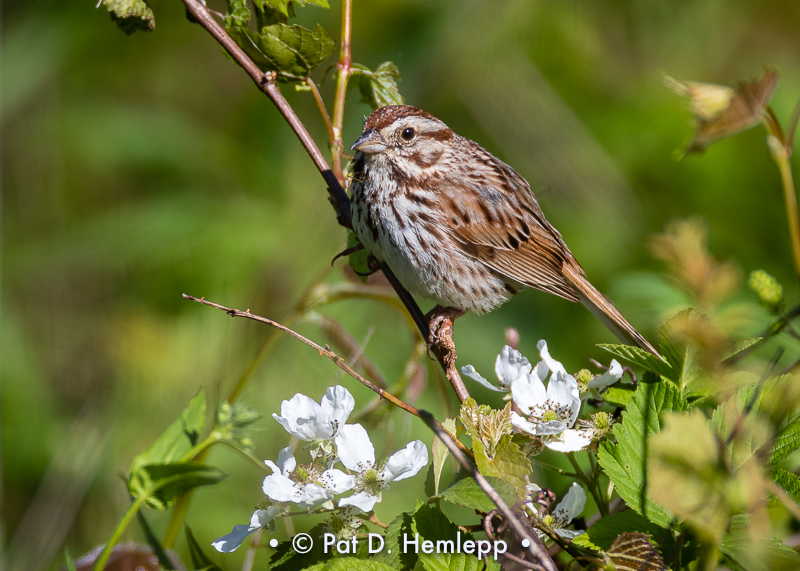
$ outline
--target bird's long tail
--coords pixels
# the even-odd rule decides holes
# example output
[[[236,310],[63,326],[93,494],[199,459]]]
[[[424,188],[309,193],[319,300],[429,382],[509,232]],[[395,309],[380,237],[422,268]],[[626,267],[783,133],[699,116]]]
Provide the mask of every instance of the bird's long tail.
[[[656,356],[661,357],[657,351],[625,318],[612,302],[596,289],[587,279],[580,268],[576,268],[568,264],[564,264],[561,272],[575,289],[582,304],[586,307],[612,332],[621,340],[630,345],[640,347]]]

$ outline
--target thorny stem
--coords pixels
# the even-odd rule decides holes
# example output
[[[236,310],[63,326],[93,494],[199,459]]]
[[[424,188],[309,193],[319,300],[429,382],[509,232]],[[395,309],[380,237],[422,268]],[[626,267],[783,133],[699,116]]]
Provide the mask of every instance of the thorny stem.
[[[348,81],[351,74],[351,62],[352,0],[342,0],[341,42],[336,89],[333,112],[333,138],[331,139],[332,147],[331,151],[332,157],[333,171],[340,183],[344,185],[344,177],[342,163],[343,152],[344,148],[342,138],[342,134],[344,115],[344,107]]]
[[[248,310],[244,311],[234,309],[183,293],[183,298],[222,310],[232,317],[242,317],[267,324],[297,339],[316,350],[320,356],[326,357],[332,361],[343,371],[386,400],[405,411],[413,415],[421,418],[422,411],[410,405],[397,397],[375,385],[351,368],[339,355],[327,348],[321,346],[293,330],[275,321],[252,313]],[[456,441],[463,453],[472,455],[460,441]],[[437,422],[443,431],[448,432]]]
[[[429,412],[420,410],[420,417],[435,434],[459,463],[472,477],[483,491],[495,504],[518,537],[522,540],[528,539],[529,544],[527,549],[533,560],[531,564],[537,569],[548,571],[556,571],[555,564],[537,535],[530,527],[525,525],[463,452],[463,446],[458,446],[462,444],[437,422]]]

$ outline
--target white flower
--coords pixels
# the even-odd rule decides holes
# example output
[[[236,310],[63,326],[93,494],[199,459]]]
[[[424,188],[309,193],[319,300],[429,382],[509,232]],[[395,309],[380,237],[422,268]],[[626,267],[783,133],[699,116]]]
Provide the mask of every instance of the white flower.
[[[281,416],[273,413],[273,417],[292,435],[306,442],[317,442],[330,440],[335,437],[340,427],[344,425],[355,405],[354,399],[347,389],[341,386],[336,386],[328,389],[320,404],[308,397],[299,393],[287,401],[283,401],[281,405]]]
[[[587,389],[596,389],[600,391],[620,380],[624,374],[624,370],[617,360],[613,358],[607,371],[593,378],[587,385]]]
[[[265,509],[257,509],[252,515],[251,520],[249,525],[235,525],[232,532],[215,540],[211,545],[220,552],[227,553],[234,551],[238,548],[247,536],[260,529],[266,527],[279,515],[287,511],[285,506],[278,505],[276,506],[270,506]]]
[[[268,460],[264,463],[273,470],[273,474],[265,477],[262,486],[264,493],[272,500],[276,502],[288,502],[295,503],[302,509],[308,509],[325,504],[333,500],[335,494],[341,494],[353,488],[355,484],[355,478],[337,469],[328,469],[319,474],[314,466],[298,468],[289,446],[280,451],[277,465]]]
[[[496,359],[495,368],[496,375],[500,383],[499,387],[490,383],[478,373],[472,365],[467,365],[461,369],[462,374],[471,378],[487,388],[494,391],[503,392],[508,392],[513,381],[530,373],[532,368],[530,362],[518,351],[506,345]],[[544,363],[540,363],[537,367],[547,367]],[[546,375],[547,371],[543,370],[541,375]]]
[[[552,513],[547,515],[542,518],[544,522],[556,533],[561,536],[568,539],[572,539],[585,532],[581,530],[571,530],[565,529],[572,521],[575,517],[581,514],[585,506],[586,500],[586,495],[584,491],[578,483],[574,482],[565,496]],[[537,534],[541,537],[545,536],[541,531],[537,530]]]
[[[339,500],[338,506],[353,506],[364,512],[371,512],[377,502],[381,501],[381,489],[388,487],[389,483],[412,477],[428,464],[428,452],[426,446],[419,440],[411,442],[403,449],[390,456],[381,469],[376,468],[374,448],[365,429],[359,424],[342,426],[335,440],[340,460],[348,470],[355,473],[355,489],[359,491],[353,495]]]
[[[588,429],[577,430],[573,429],[579,413],[581,402],[577,381],[567,373],[562,364],[550,356],[546,343],[543,339],[538,345],[545,367],[538,366],[534,372],[520,377],[510,384],[512,398],[524,415],[524,417],[512,411],[511,420],[513,426],[534,436],[540,437],[544,445],[554,450],[564,452],[574,452],[585,448],[592,442],[592,432]],[[552,371],[547,387],[543,383],[547,370]]]

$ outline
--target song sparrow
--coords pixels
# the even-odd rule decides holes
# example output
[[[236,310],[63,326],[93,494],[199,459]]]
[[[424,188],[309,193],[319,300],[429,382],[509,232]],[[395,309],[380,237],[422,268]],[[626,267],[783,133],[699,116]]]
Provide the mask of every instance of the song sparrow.
[[[574,301],[580,301],[622,340],[658,355],[655,349],[635,330],[609,300],[593,287],[557,230],[545,218],[527,181],[511,168],[476,143],[457,134],[439,119],[413,106],[386,106],[372,113],[366,120],[364,131],[354,145],[353,178],[351,184],[353,230],[368,252],[389,266],[404,287],[412,293],[436,301],[440,306],[455,309],[455,316],[469,309],[479,314],[494,310],[525,285]]]

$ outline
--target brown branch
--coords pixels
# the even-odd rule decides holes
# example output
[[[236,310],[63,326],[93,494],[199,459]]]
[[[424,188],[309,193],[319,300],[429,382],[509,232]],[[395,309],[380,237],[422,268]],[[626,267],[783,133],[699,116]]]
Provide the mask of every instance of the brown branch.
[[[321,357],[326,357],[332,361],[343,371],[377,394],[381,398],[386,400],[401,409],[422,419],[423,412],[374,384],[351,368],[344,359],[327,347],[323,347],[293,330],[273,320],[252,313],[248,310],[244,311],[231,308],[183,293],[183,298],[225,311],[229,315],[233,317],[242,317],[269,325],[291,336],[316,350]],[[471,452],[459,441],[452,436],[439,422],[434,419],[434,424],[452,438],[463,453],[471,456]],[[430,413],[424,413],[429,417]]]
[[[234,41],[214,18],[200,0],[182,0],[191,16],[210,33],[225,49],[234,60],[245,70],[261,91],[269,97],[289,124],[325,181],[328,187],[329,199],[336,213],[339,224],[352,230],[350,201],[341,184],[302,122],[279,90],[274,72],[263,73],[258,67]],[[337,82],[337,101],[334,109],[333,130],[341,144],[344,96],[346,92],[346,80],[350,72],[350,46],[351,0],[345,0],[342,19],[343,29],[341,62],[339,62],[341,87]],[[381,262],[381,269],[405,306],[426,341],[429,337],[429,328],[421,310],[412,296],[400,283],[386,264]],[[455,365],[455,351],[452,342],[453,350],[449,351],[433,346],[432,351],[445,371],[461,402],[469,396]]]
[[[530,527],[526,527],[503,499],[462,451],[464,446],[456,439],[434,419],[432,415],[426,411],[419,409],[419,416],[445,445],[453,456],[461,465],[475,480],[478,485],[495,504],[518,537],[523,541],[528,540],[527,549],[533,560],[530,564],[535,565],[535,569],[546,571],[557,571],[555,564],[539,538]]]

